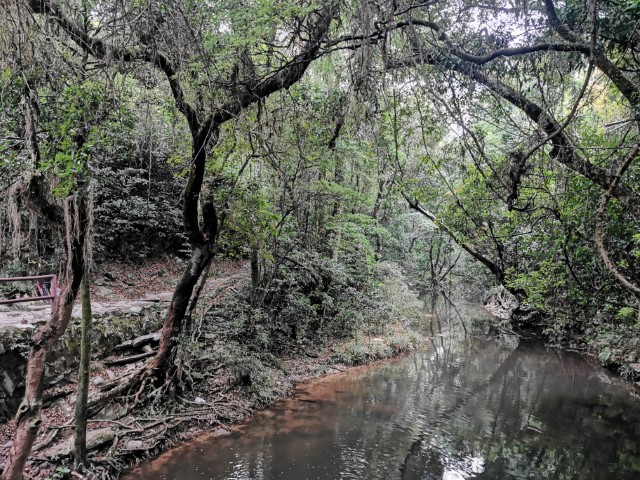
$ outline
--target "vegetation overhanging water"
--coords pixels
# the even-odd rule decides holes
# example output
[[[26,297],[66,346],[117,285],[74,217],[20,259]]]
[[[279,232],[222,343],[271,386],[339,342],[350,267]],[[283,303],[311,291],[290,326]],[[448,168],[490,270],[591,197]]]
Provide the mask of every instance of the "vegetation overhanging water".
[[[576,354],[547,349],[538,341],[488,333],[465,337],[446,330],[433,336],[424,349],[401,359],[354,375],[346,373],[301,386],[296,395],[259,414],[226,438],[204,436],[168,452],[154,461],[138,466],[126,479],[153,480],[209,480],[394,479],[431,479],[460,480],[470,478],[499,480],[532,479],[637,479],[640,474],[640,454],[637,440],[640,410],[635,389]]]
[[[301,372],[290,365],[302,359],[319,375],[324,367],[368,361],[413,348],[417,292],[453,296],[493,308],[497,327],[540,326],[549,343],[586,351],[630,380],[640,380],[640,0],[322,0],[3,0],[0,4],[0,456],[0,480],[65,478],[111,479],[142,452],[162,450],[194,424],[230,423],[283,395]],[[91,304],[137,299],[155,292],[167,296],[149,322],[139,306],[105,319]],[[471,470],[490,471],[492,450],[470,443],[469,449],[485,452]],[[43,314],[26,315],[22,304],[53,299]],[[553,465],[560,450],[550,445],[532,464]],[[218,266],[234,259],[248,268],[223,275]],[[524,393],[504,391],[497,396],[509,406]],[[545,437],[533,413],[525,431]],[[82,319],[71,320],[78,296],[82,298]],[[625,450],[610,466],[631,462]],[[575,424],[586,425],[592,417],[574,417]],[[503,441],[512,448],[512,432],[506,432]]]

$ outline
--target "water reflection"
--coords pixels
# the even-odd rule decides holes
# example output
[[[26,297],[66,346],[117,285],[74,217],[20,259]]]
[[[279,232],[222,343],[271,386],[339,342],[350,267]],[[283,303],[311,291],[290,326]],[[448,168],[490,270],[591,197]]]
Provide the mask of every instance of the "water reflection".
[[[129,478],[190,480],[195,479],[445,479],[640,479],[640,454],[637,447],[640,430],[640,407],[632,389],[576,355],[545,350],[539,344],[511,337],[486,336],[461,338],[436,332],[426,351],[360,375],[334,377],[306,387],[295,400],[287,400],[256,416],[243,431],[222,439],[200,439],[170,452],[133,472]]]

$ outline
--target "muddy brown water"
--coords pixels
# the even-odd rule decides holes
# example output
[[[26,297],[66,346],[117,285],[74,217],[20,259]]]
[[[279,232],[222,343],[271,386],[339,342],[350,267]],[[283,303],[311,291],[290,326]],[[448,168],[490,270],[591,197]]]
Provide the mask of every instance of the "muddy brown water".
[[[378,368],[354,374],[342,374],[304,385],[294,398],[288,399],[257,415],[241,429],[221,439],[205,435],[140,466],[125,477],[129,480],[211,480],[400,479],[640,479],[640,402],[633,388],[575,354],[550,350],[538,343],[510,337],[479,336],[463,338],[444,335],[434,337],[424,350]]]

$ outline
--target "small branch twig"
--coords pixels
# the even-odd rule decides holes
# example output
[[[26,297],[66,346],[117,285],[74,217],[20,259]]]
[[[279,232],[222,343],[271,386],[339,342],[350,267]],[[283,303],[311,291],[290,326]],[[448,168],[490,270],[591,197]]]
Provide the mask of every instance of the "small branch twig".
[[[636,295],[640,295],[640,288],[629,281],[617,268],[610,258],[604,244],[602,229],[602,220],[606,211],[606,208],[614,190],[617,186],[625,172],[636,157],[640,148],[640,144],[636,143],[621,165],[613,179],[609,188],[601,200],[597,213],[595,221],[595,240],[597,248],[606,268],[618,281],[622,285],[627,289]]]

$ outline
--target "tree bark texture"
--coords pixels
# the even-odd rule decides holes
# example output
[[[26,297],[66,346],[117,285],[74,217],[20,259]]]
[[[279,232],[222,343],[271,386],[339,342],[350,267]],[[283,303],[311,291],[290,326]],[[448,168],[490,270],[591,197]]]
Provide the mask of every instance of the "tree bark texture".
[[[77,468],[81,465],[87,466],[87,451],[86,438],[87,416],[87,408],[89,384],[91,341],[90,337],[92,320],[89,268],[85,266],[83,278],[81,285],[82,314],[81,327],[81,338],[80,357],[75,409],[74,466]]]

